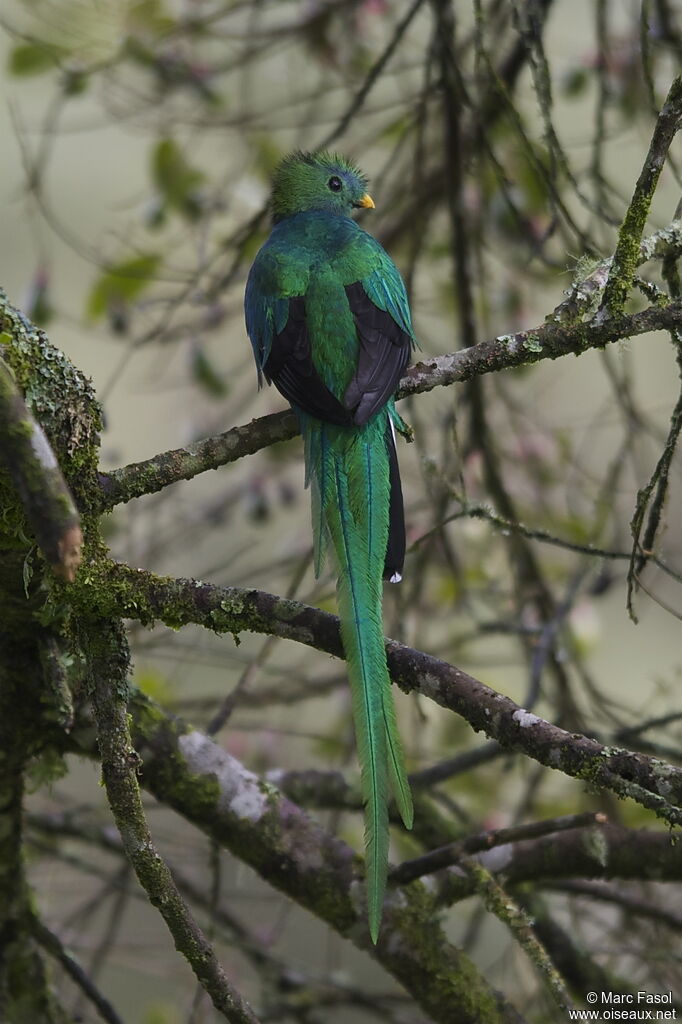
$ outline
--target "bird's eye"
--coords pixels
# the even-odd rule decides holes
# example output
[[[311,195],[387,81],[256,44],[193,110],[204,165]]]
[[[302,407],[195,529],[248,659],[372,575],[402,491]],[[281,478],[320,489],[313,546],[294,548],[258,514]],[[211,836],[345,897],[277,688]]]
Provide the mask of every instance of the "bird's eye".
[[[339,192],[342,188],[342,182],[340,178],[336,176],[332,176],[328,182],[328,186],[331,191],[335,192]]]

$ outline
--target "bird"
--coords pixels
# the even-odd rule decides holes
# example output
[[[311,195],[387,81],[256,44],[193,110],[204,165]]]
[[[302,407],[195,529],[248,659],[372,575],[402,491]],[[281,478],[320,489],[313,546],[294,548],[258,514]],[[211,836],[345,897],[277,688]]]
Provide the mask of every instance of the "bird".
[[[394,394],[416,344],[405,286],[396,265],[378,241],[352,218],[354,211],[375,208],[364,174],[346,157],[326,151],[295,152],[283,159],[273,172],[271,196],[272,231],[252,262],[245,290],[245,319],[256,362],[259,388],[266,379],[288,400],[298,419],[304,445],[307,486],[311,487],[314,569],[319,577],[329,545],[335,554],[340,628],[350,686],[364,810],[368,931],[374,944],[378,941],[387,878],[389,842],[388,808],[391,791],[406,829],[413,828],[413,804],[397,725],[385,652],[382,610],[383,580],[401,581],[406,545],[403,501],[394,434],[409,431],[395,409]]]

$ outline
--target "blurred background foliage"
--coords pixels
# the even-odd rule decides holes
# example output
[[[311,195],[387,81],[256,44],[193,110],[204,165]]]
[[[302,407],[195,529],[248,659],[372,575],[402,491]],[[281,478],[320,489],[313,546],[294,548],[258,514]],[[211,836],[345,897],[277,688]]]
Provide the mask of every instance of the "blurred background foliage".
[[[470,0],[466,2],[139,0],[4,0],[0,15],[3,70],[0,284],[95,382],[105,410],[104,467],[137,461],[284,406],[274,390],[258,393],[241,311],[244,276],[268,230],[267,181],[278,159],[293,148],[338,147],[368,171],[377,209],[362,220],[392,253],[407,282],[423,357],[543,322],[573,278],[610,254],[662,100],[682,56],[682,11],[676,0]],[[679,464],[674,464],[664,524],[655,548],[664,567],[647,566],[632,623],[624,606],[632,511],[660,453],[677,392],[675,356],[667,336],[656,336],[418,396],[400,407],[417,432],[414,445],[401,448],[410,553],[404,583],[385,594],[386,631],[397,639],[445,658],[563,727],[679,757],[680,582],[664,570],[680,564]],[[349,696],[342,665],[306,649],[261,637],[243,637],[239,646],[198,630],[131,627],[136,684],[165,706],[205,728],[227,698],[230,714],[215,739],[254,770],[317,766],[355,772]],[[36,791],[30,832],[34,882],[55,925],[131,1024],[213,1020],[152,910],[145,905],[107,832],[107,816],[94,767],[70,763],[68,776]],[[312,579],[310,526],[298,439],[117,510],[106,525],[115,556],[155,571],[265,589],[333,610],[333,578]],[[390,980],[166,810],[150,803],[150,819],[163,854],[186,870],[211,904],[211,885],[260,946],[287,963],[275,988],[226,921],[213,921],[215,938],[238,986],[263,1009],[263,1021],[420,1021]],[[588,809],[600,809],[627,825],[657,827],[651,814],[485,745],[464,722],[424,700],[398,699],[402,730],[413,770],[481,747],[480,764],[454,772],[431,795],[457,833]],[[563,893],[547,902],[604,965],[665,992],[680,978],[669,935],[617,904]],[[472,899],[447,911],[448,931],[532,1020],[550,1019],[537,979],[502,927]],[[680,191],[676,143],[651,209],[650,232],[673,220]],[[320,812],[327,826],[361,846],[361,818],[332,810]],[[296,1010],[296,993],[312,982],[328,994],[327,1009]],[[652,883],[630,884],[643,900],[665,900]],[[412,839],[399,836],[395,857],[417,853]],[[648,264],[644,294],[664,284]]]

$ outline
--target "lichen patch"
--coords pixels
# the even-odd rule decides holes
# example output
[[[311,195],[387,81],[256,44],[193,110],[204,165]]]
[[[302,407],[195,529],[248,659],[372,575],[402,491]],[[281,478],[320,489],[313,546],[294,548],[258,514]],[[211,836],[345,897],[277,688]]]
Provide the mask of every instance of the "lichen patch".
[[[260,820],[268,809],[268,798],[258,777],[243,767],[240,763],[198,731],[191,731],[179,737],[179,746],[189,769],[193,774],[214,776],[218,782],[220,793],[218,800],[218,808],[254,823]]]

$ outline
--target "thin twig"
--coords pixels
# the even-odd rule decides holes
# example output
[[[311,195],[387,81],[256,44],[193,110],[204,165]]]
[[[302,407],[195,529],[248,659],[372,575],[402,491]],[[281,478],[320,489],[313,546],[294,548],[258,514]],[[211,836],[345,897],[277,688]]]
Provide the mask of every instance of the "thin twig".
[[[391,882],[395,884],[406,884],[415,879],[461,862],[462,858],[486,850],[527,839],[535,838],[570,829],[581,828],[606,822],[606,817],[603,813],[585,812],[512,827],[481,832],[432,851],[422,856],[402,863],[390,873]]]
[[[123,1020],[114,1009],[111,1004],[102,994],[82,967],[66,950],[58,936],[45,926],[38,918],[34,918],[32,924],[32,930],[38,942],[50,955],[56,959],[96,1010],[100,1018],[110,1024],[124,1024]]]
[[[680,126],[682,115],[682,74],[674,79],[658,118],[646,158],[634,189],[633,195],[622,223],[598,318],[617,315],[622,311],[629,292],[636,267],[640,245],[651,203],[671,143]]]
[[[552,997],[559,1008],[566,1013],[570,1012],[573,1005],[560,973],[552,962],[545,948],[534,933],[532,920],[519,904],[511,898],[488,870],[475,860],[466,857],[459,862],[473,880],[474,888],[482,897],[489,911],[507,926],[519,944],[539,971]]]

